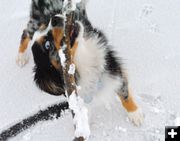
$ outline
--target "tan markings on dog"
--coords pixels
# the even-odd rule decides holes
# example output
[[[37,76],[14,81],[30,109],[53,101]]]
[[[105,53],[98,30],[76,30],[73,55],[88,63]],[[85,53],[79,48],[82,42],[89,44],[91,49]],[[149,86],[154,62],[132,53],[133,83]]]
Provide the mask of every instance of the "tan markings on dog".
[[[43,36],[41,37],[37,40],[38,44],[43,45],[44,40],[45,42],[45,37]]]
[[[21,43],[19,49],[19,53],[24,53],[28,46],[28,44],[30,40],[30,39],[31,38],[27,37],[25,38],[21,41]]]
[[[75,53],[78,46],[78,42],[76,40],[72,48],[71,49],[71,55],[74,60]]]
[[[122,101],[122,104],[127,111],[129,112],[133,112],[137,110],[138,108],[131,94],[130,93],[127,99],[125,99],[122,97],[120,97],[121,101]]]
[[[41,24],[39,28],[39,30],[43,31],[44,30],[47,28],[46,24]]]
[[[61,66],[60,63],[55,60],[52,59],[51,62],[52,64],[57,70],[60,69]]]
[[[52,29],[52,34],[54,39],[55,45],[55,46],[57,49],[58,51],[60,48],[60,44],[64,34],[64,30],[62,28],[56,27]]]

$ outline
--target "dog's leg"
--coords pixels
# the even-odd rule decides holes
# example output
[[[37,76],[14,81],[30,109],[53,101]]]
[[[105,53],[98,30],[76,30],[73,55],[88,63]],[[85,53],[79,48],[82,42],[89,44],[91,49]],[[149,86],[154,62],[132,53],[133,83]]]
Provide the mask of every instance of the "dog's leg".
[[[123,78],[123,80],[121,88],[119,93],[118,94],[118,95],[120,98],[122,102],[123,107],[125,108],[128,113],[129,118],[131,122],[133,122],[136,126],[140,126],[142,124],[144,116],[143,118],[143,114],[140,108],[138,107],[133,98],[129,88],[128,85],[127,79],[125,78]]]
[[[27,30],[24,30],[22,36],[21,35],[21,40],[18,52],[18,55],[16,61],[18,66],[19,65],[21,67],[23,67],[28,61],[28,57],[26,53],[26,50],[30,40],[32,40],[30,38]]]
[[[29,23],[28,21],[27,27],[23,32],[22,37],[21,35],[21,40],[18,52],[18,55],[16,61],[19,66],[22,67],[28,62],[29,57],[28,57],[26,52],[28,45],[32,38],[36,30],[37,32],[38,28],[40,30],[44,30],[47,26],[47,25],[43,23],[38,23],[40,22],[34,19],[30,19]]]

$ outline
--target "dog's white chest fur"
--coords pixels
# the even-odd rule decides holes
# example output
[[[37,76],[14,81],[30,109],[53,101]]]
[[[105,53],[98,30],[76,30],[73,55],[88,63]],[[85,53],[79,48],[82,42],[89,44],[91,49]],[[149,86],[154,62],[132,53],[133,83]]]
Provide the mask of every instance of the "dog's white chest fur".
[[[80,85],[82,89],[80,90],[84,93],[87,94],[87,92],[94,92],[97,87],[97,84],[101,76],[104,71],[105,57],[105,49],[104,51],[103,47],[99,46],[97,42],[94,38],[90,38],[86,40],[83,38],[81,39],[80,39],[78,43],[78,47],[76,51],[75,58],[74,60],[78,71],[80,75],[79,84],[77,85]]]
[[[105,67],[106,60],[105,62],[106,51],[105,48],[103,44],[99,44],[98,39],[97,37],[92,37],[87,39],[81,38],[79,41],[78,47],[76,51],[74,60],[76,65],[77,71],[79,72],[80,78],[78,84],[79,85],[81,86],[81,91],[80,89],[79,94],[83,97],[85,101],[89,101],[88,99],[94,95],[95,94],[103,92],[107,92],[107,89],[111,89],[111,93],[112,92],[116,90],[120,87],[121,83],[121,82],[120,78],[113,78],[106,72],[104,67]],[[113,86],[109,84],[111,84],[112,82]]]

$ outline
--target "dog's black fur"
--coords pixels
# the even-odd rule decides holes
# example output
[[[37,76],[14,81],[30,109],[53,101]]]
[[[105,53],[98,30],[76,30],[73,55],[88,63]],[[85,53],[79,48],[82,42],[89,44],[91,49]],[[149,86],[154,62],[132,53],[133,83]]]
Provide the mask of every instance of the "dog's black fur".
[[[52,52],[53,53],[57,53],[57,51],[56,51],[53,43],[52,34],[49,32],[47,36],[45,38],[45,42],[48,41],[52,44],[48,48],[44,46],[40,46],[36,41],[32,47],[32,50],[35,64],[34,71],[35,75],[34,76],[34,80],[39,88],[44,91],[51,94],[55,95],[59,95],[64,94],[64,85],[63,74],[52,65],[49,58]],[[58,61],[60,59],[57,54],[56,55]]]

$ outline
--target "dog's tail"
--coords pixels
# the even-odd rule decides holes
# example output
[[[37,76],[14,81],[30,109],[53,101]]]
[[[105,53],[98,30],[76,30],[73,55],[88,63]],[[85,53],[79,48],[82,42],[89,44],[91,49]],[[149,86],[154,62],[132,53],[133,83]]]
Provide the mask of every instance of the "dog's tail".
[[[36,124],[40,121],[44,121],[51,120],[55,118],[59,118],[61,116],[61,112],[67,109],[69,109],[69,107],[68,102],[62,102],[58,104],[56,104],[46,108],[45,110],[41,110],[37,113],[19,122],[5,130],[0,133],[0,141],[7,141],[9,138],[14,137],[20,133]]]

